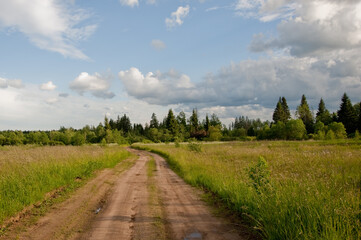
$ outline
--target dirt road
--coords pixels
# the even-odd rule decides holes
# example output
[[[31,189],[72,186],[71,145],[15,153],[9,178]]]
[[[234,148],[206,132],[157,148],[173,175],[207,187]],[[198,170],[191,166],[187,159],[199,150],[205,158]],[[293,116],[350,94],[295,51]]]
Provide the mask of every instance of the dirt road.
[[[138,159],[130,169],[122,173],[116,171],[106,170],[78,191],[68,200],[58,206],[40,219],[36,225],[29,228],[21,234],[10,234],[8,239],[66,239],[104,239],[108,240],[119,239],[125,240],[142,239],[180,239],[184,240],[207,239],[221,240],[226,239],[249,239],[241,236],[238,230],[224,219],[213,216],[208,206],[200,200],[201,193],[196,189],[189,186],[170,169],[164,159],[157,155],[133,149],[128,150],[138,155]]]

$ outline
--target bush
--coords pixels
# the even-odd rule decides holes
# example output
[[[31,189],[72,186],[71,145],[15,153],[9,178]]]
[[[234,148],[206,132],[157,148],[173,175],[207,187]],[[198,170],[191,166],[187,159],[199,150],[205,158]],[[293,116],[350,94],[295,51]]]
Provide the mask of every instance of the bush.
[[[193,142],[189,142],[191,143],[188,143],[188,148],[190,151],[197,152],[202,152],[202,147],[200,143]]]

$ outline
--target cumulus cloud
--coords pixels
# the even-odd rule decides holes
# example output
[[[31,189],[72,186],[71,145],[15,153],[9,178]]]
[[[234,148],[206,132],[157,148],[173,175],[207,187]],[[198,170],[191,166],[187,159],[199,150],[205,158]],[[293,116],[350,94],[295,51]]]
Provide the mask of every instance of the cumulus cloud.
[[[124,6],[134,7],[135,6],[139,6],[139,1],[137,0],[120,0],[120,3]]]
[[[346,1],[326,0],[304,1],[298,0],[291,2],[295,2],[291,17],[283,20],[277,27],[278,33],[278,37],[267,37],[262,34],[255,35],[250,47],[251,51],[260,52],[272,49],[287,49],[291,55],[299,57],[310,56],[340,55],[347,51],[361,51],[361,3],[358,1]],[[277,4],[272,5],[271,3],[276,1],[268,1],[258,9],[259,12],[268,13],[276,11],[291,1],[280,0]]]
[[[327,61],[310,58],[279,57],[272,59],[248,60],[232,64],[215,73],[211,73],[204,77],[203,81],[195,83],[186,75],[171,71],[167,73],[152,73],[142,74],[136,67],[119,73],[119,77],[123,83],[129,95],[152,104],[164,105],[175,104],[191,105],[204,108],[214,106],[233,107],[245,105],[259,105],[266,108],[273,108],[279,96],[285,96],[292,108],[298,106],[302,93],[306,95],[310,103],[316,104],[322,96],[334,109],[338,108],[339,99],[345,91],[358,102],[361,89],[361,71],[356,65],[350,70],[347,63],[338,61],[331,64]]]
[[[102,76],[101,74],[97,73],[93,75],[91,75],[86,72],[82,72],[81,74],[70,83],[70,88],[75,91],[82,95],[86,92],[90,92],[93,96],[105,99],[109,99],[114,97],[115,95],[114,93],[109,91],[111,78],[106,76]]]
[[[56,85],[54,85],[52,81],[49,81],[49,82],[41,84],[40,87],[41,90],[48,91],[52,91],[56,89]]]
[[[84,53],[75,46],[76,42],[86,39],[95,31],[97,25],[79,25],[86,19],[90,17],[89,13],[82,9],[76,9],[73,4],[69,4],[69,1],[51,0],[37,0],[31,1],[13,0],[11,1],[2,1],[0,11],[0,28],[9,28],[20,32],[26,35],[30,40],[34,44],[38,47],[46,50],[59,53],[66,57],[82,59],[89,59]]]
[[[197,96],[191,96],[195,86],[190,80],[188,76],[184,74],[180,74],[176,71],[172,70],[166,73],[157,72],[155,73],[150,72],[146,74],[141,73],[139,69],[135,68],[131,68],[125,71],[120,71],[118,75],[122,82],[128,94],[137,98],[144,100],[149,103],[162,105],[175,104],[181,103],[190,99],[190,98],[194,98]],[[189,96],[184,96],[183,94],[187,94]]]
[[[4,88],[3,89],[10,87],[15,88],[23,88],[24,86],[22,82],[22,80],[18,79],[9,79],[1,78],[0,76],[0,88]]]
[[[189,5],[188,5],[184,7],[182,6],[178,7],[178,8],[176,11],[171,13],[171,17],[170,18],[166,18],[165,22],[167,27],[168,28],[170,29],[174,27],[179,26],[183,24],[184,18],[188,16],[190,9]]]
[[[159,50],[164,50],[162,49],[166,48],[166,44],[162,41],[158,39],[154,39],[153,41],[152,39],[151,45],[154,49]]]

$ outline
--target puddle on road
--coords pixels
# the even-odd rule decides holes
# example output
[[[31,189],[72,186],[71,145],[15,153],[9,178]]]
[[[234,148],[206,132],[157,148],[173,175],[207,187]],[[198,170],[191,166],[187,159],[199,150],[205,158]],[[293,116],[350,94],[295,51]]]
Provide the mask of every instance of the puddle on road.
[[[192,233],[185,237],[184,240],[202,240],[202,234],[198,232],[193,232],[195,233]]]

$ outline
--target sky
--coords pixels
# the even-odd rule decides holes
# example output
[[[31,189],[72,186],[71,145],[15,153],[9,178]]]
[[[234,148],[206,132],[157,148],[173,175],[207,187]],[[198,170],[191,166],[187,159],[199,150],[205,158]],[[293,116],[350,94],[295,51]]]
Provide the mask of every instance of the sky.
[[[47,130],[58,129],[62,126],[80,128],[86,125],[98,125],[106,116],[114,119],[125,114],[130,117],[132,123],[148,123],[153,112],[162,120],[170,108],[177,114],[183,110],[189,118],[192,108],[197,108],[201,117],[214,113],[227,125],[238,116],[271,120],[273,112],[280,95],[286,98],[291,110],[295,110],[304,93],[311,108],[316,112],[321,96],[330,111],[338,111],[343,93],[347,93],[353,104],[361,101],[361,2],[356,0],[106,0],[0,0],[0,130]]]

